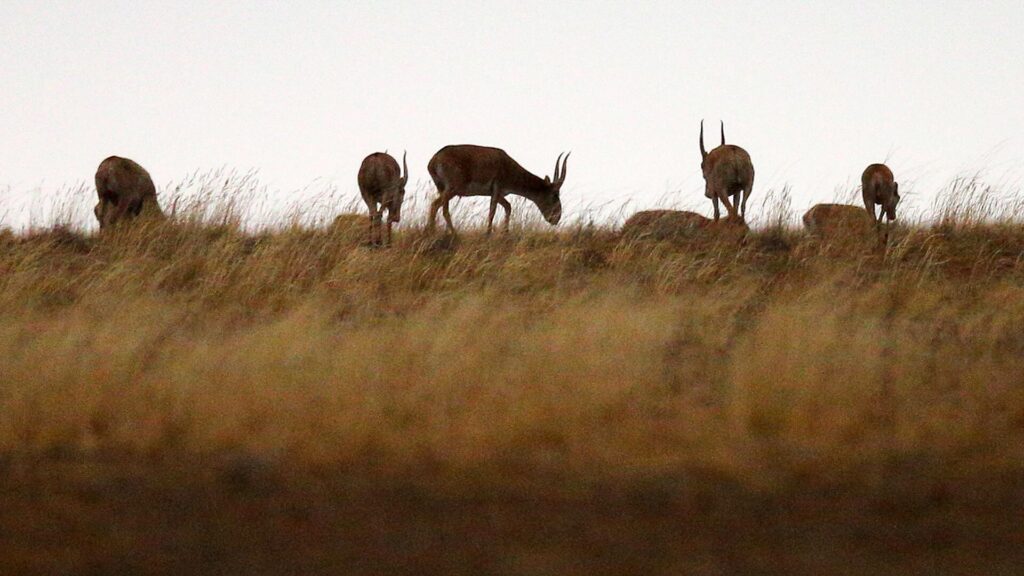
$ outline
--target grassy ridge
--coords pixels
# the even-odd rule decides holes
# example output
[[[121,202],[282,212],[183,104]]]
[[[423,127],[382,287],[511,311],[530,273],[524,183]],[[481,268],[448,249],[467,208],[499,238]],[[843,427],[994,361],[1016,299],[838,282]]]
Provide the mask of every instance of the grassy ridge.
[[[749,465],[742,452],[748,441],[768,441],[830,460],[888,458],[888,451],[929,452],[990,445],[990,456],[1014,460],[1024,419],[1020,379],[1024,341],[1024,300],[1021,280],[1024,231],[1015,227],[956,230],[905,229],[886,255],[819,241],[780,229],[757,233],[743,246],[705,242],[621,244],[609,230],[537,232],[490,240],[470,234],[456,248],[409,231],[390,251],[360,247],[362,226],[332,230],[291,230],[260,236],[173,224],[125,231],[102,238],[57,229],[6,240],[2,258],[0,349],[4,390],[0,446],[5,452],[115,450],[146,454],[172,446],[201,452],[237,448],[319,460],[351,462],[370,449],[376,461],[438,460],[454,466],[501,463],[508,456],[539,458],[607,471],[608,463],[631,461],[630,469],[695,461]]]
[[[184,217],[98,235],[60,226],[0,236],[0,464],[8,494],[23,494],[26,487],[145,466],[147,482],[180,482],[182,462],[197,463],[187,482],[287,485],[343,477],[349,482],[451,498],[526,497],[567,501],[622,492],[676,504],[709,487],[739,491],[723,501],[837,491],[855,507],[867,497],[938,510],[966,523],[982,504],[994,514],[953,534],[992,534],[994,518],[1021,503],[1024,449],[1024,225],[1009,218],[994,223],[949,205],[937,223],[899,227],[884,252],[835,239],[813,239],[779,221],[750,235],[744,244],[712,239],[622,242],[611,228],[578,225],[554,230],[527,227],[489,239],[469,228],[456,243],[427,236],[418,223],[402,227],[391,249],[364,248],[362,222],[248,233],[230,219]],[[26,543],[8,544],[22,552],[19,572],[46,565]],[[985,487],[981,499],[968,486]]]

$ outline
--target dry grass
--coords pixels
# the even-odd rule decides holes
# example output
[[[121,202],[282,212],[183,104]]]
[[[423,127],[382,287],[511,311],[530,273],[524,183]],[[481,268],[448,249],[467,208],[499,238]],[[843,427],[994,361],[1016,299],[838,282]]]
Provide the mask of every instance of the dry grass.
[[[321,527],[314,540],[352,529],[370,539],[352,549],[357,556],[387,543],[377,561],[397,572],[418,565],[439,573],[672,573],[678,570],[845,573],[899,566],[904,573],[939,564],[947,552],[1021,537],[1002,531],[1024,497],[1024,229],[1012,199],[981,211],[965,201],[961,191],[937,209],[938,223],[899,226],[886,253],[812,239],[790,226],[787,192],[744,244],[693,241],[620,243],[613,230],[580,223],[555,230],[528,223],[489,240],[471,228],[455,242],[424,236],[421,220],[402,224],[392,249],[365,248],[361,222],[314,226],[300,215],[271,230],[247,230],[237,203],[210,204],[213,193],[177,203],[173,221],[94,234],[72,222],[0,236],[0,487],[10,501],[0,513],[0,568],[22,573],[156,573],[210,569],[272,574],[297,565],[307,574],[345,565],[353,572],[374,572],[319,550],[316,555],[280,544],[305,539],[288,522]],[[355,494],[367,513],[399,523],[408,514],[452,539],[475,538],[479,556],[416,557],[381,533],[332,524],[349,514],[332,494]],[[786,557],[787,537],[759,539],[755,528],[765,519],[816,534],[824,546],[867,538],[882,561],[854,545],[829,560],[797,547]],[[88,527],[132,517],[126,531],[149,530],[212,549],[205,561]],[[666,539],[656,552],[599,534],[578,542],[564,519],[576,512],[586,524]],[[192,508],[197,497],[227,522],[269,518],[245,555],[226,553],[239,536]],[[551,529],[565,550],[539,552],[516,509]],[[40,517],[39,495],[58,503],[77,530],[57,533]],[[684,516],[713,527],[705,548],[673,532]],[[600,563],[563,564],[594,545],[619,550]],[[178,521],[156,521],[141,509],[192,510]],[[506,532],[464,518],[492,513]],[[329,512],[283,513],[281,500]],[[242,500],[209,500],[218,485]],[[485,508],[508,499],[549,504]],[[955,555],[945,560],[969,569],[973,556]],[[840,534],[813,532],[845,523],[855,527]],[[946,541],[933,541],[934,524],[946,527]],[[20,537],[1,535],[21,525],[34,526]],[[258,544],[269,540],[285,547],[272,554]],[[611,502],[608,514],[593,511],[594,502]],[[664,509],[682,515],[660,525]],[[912,534],[906,549],[886,547]],[[128,501],[113,517],[110,500]]]

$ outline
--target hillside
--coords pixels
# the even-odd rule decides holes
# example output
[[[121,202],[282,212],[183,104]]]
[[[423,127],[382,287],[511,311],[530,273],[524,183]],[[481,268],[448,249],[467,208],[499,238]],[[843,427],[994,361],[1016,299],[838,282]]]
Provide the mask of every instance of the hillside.
[[[621,241],[613,229],[601,226],[525,227],[489,239],[469,228],[455,242],[426,235],[418,222],[401,226],[391,249],[363,247],[363,222],[247,231],[230,219],[187,217],[99,234],[54,224],[0,239],[0,573],[432,573],[443,574],[1012,573],[1020,567],[1024,489],[1024,221],[985,219],[953,207],[934,223],[897,226],[886,250],[812,237],[779,222],[753,231],[742,244],[726,240]]]

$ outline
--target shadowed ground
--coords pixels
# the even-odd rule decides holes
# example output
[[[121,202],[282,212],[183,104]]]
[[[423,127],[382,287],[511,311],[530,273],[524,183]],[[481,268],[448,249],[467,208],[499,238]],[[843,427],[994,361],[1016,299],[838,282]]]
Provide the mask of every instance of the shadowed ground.
[[[968,478],[970,484],[921,482],[910,469],[899,472],[885,485],[870,489],[800,484],[769,493],[750,493],[731,480],[706,473],[685,473],[635,484],[565,488],[554,479],[532,480],[549,488],[465,491],[415,486],[423,479],[382,481],[380,486],[326,471],[321,478],[287,478],[273,469],[241,471],[215,464],[197,470],[192,463],[141,464],[46,461],[8,467],[2,486],[4,507],[0,513],[0,572],[15,574],[483,574],[980,574],[1016,574],[1024,558],[1020,520],[1023,480]]]

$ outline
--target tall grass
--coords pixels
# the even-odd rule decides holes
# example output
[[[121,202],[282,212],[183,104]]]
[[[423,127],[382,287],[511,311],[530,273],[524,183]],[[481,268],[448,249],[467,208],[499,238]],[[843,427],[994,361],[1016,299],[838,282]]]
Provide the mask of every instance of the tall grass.
[[[21,230],[0,233],[0,573],[546,573],[870,573],[957,572],[1015,573],[1021,550],[1012,539],[1024,493],[1024,221],[1017,196],[972,180],[953,181],[929,214],[900,220],[885,247],[809,237],[798,227],[788,189],[766,192],[748,238],[682,236],[663,241],[621,239],[614,224],[639,207],[591,206],[566,215],[560,227],[547,226],[531,205],[515,204],[511,234],[483,235],[486,202],[464,201],[455,208],[457,240],[426,232],[427,186],[411,192],[391,249],[366,246],[367,221],[358,203],[331,189],[301,192],[290,206],[273,205],[254,174],[217,170],[165,187],[160,200],[171,218],[98,232],[89,216],[92,200],[87,187],[73,188]]]
[[[794,228],[787,189],[763,206],[765,226],[741,245],[724,241],[621,242],[614,231],[584,219],[558,229],[520,218],[511,235],[482,236],[478,219],[463,220],[459,241],[446,243],[426,234],[417,211],[400,227],[394,248],[382,250],[364,247],[362,223],[328,225],[327,217],[294,211],[280,225],[258,228],[245,223],[260,189],[252,174],[216,173],[191,177],[163,200],[173,218],[97,234],[60,211],[53,224],[0,238],[0,453],[22,457],[51,454],[141,456],[242,452],[298,466],[341,466],[406,477],[414,473],[509,483],[520,474],[556,474],[577,479],[645,477],[692,466],[712,468],[767,485],[798,473],[843,482],[873,482],[894,462],[933,459],[944,464],[925,471],[940,476],[997,466],[1017,469],[1024,453],[1024,231],[1017,200],[996,201],[980,184],[955,181],[937,208],[937,224],[916,223],[897,229],[886,252],[829,250]]]

